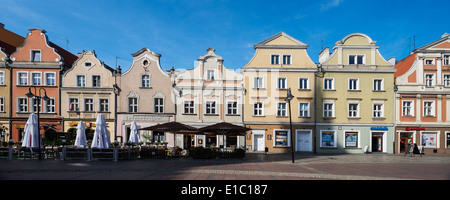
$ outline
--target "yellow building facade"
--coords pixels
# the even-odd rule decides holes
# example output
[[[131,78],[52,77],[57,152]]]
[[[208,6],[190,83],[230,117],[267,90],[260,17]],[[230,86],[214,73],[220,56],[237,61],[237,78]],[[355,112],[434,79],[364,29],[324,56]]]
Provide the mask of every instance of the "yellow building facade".
[[[279,152],[302,151],[312,152],[314,148],[313,146],[314,122],[314,77],[317,67],[308,55],[306,50],[308,45],[290,36],[283,32],[281,32],[253,46],[256,51],[252,59],[241,69],[244,77],[244,86],[246,92],[244,102],[244,125],[253,130],[246,135],[246,146],[249,151],[260,151]],[[289,89],[294,97],[289,103],[285,100]],[[290,118],[292,121],[292,130],[290,127]]]
[[[328,48],[323,49],[319,56],[319,71],[316,82],[316,111],[317,115],[316,134],[316,150],[320,153],[357,153],[370,152],[393,153],[394,115],[394,68],[395,58],[386,61],[378,51],[379,46],[367,35],[360,33],[352,33],[336,43],[333,48],[334,52],[330,53]]]
[[[10,110],[10,71],[8,68],[8,61],[7,63],[8,55],[3,51],[2,50],[1,46],[0,49],[0,61],[1,59],[0,66],[0,142],[7,142],[9,139],[9,134],[10,126],[9,128]]]

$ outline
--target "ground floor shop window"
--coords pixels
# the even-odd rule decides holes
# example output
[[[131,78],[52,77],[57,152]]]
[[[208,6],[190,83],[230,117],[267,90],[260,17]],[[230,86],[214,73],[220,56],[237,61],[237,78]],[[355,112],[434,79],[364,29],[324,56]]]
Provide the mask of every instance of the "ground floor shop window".
[[[426,148],[437,148],[437,133],[435,132],[422,132],[422,145]]]
[[[336,131],[325,130],[321,130],[320,135],[320,147],[329,148],[335,148],[336,146]]]
[[[274,138],[275,138],[274,142],[274,146],[277,147],[289,147],[290,131],[288,130],[275,130],[274,133]]]
[[[447,146],[446,147],[450,149],[450,132],[447,132],[446,135],[446,142]]]
[[[358,132],[345,132],[345,147],[358,147],[358,136],[359,136]]]

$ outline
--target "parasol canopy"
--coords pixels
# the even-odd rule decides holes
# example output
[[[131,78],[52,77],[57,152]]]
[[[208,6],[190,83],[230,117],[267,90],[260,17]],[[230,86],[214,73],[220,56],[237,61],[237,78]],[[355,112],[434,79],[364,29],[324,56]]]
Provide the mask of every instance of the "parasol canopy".
[[[39,147],[39,140],[41,139],[40,137],[39,128],[37,120],[37,117],[35,113],[31,113],[29,116],[28,120],[25,125],[24,134],[25,132],[22,142],[22,147],[31,147],[29,148]]]
[[[85,133],[86,128],[83,122],[84,121],[79,121],[77,128],[76,134],[76,138],[74,146],[80,147],[84,147],[87,146],[86,134]]]
[[[96,127],[95,131],[94,136],[91,147],[94,148],[110,148],[111,146],[111,144],[107,128],[106,127],[106,122],[104,117],[103,114],[98,114],[96,122]]]
[[[131,130],[130,137],[128,142],[131,143],[136,143],[140,142],[140,139],[138,133],[138,127],[135,121],[134,120],[131,124]]]

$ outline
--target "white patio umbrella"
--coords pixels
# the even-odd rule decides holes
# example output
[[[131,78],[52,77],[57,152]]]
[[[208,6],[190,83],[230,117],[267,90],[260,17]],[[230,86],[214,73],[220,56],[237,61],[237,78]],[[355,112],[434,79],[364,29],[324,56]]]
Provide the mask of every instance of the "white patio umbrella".
[[[83,147],[87,146],[86,134],[85,133],[86,128],[83,121],[79,121],[78,124],[77,128],[75,144],[74,145],[78,147]]]
[[[138,133],[138,127],[135,121],[134,120],[131,124],[131,130],[130,137],[128,142],[131,143],[135,143],[140,142],[140,139]]]
[[[94,136],[91,147],[94,148],[110,148],[111,146],[110,140],[107,128],[106,127],[106,122],[104,117],[103,114],[98,114],[96,122],[96,127],[95,131]]]
[[[31,113],[27,122],[25,125],[25,129],[24,130],[25,134],[22,141],[22,147],[31,147],[29,148],[39,147],[39,143],[40,137],[38,122],[37,121],[37,117],[35,113]]]

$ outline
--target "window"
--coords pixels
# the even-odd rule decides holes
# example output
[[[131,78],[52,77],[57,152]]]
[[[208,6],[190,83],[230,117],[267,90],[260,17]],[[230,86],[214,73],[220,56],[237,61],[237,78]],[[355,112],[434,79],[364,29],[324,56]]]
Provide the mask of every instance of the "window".
[[[69,98],[69,111],[79,111],[79,107],[78,98]]]
[[[308,84],[308,78],[299,78],[299,89],[309,89]]]
[[[446,144],[447,144],[446,148],[449,149],[450,149],[450,132],[447,132],[446,135]]]
[[[334,78],[325,78],[324,81],[324,90],[334,90]]]
[[[425,75],[426,79],[426,83],[425,83],[427,87],[432,87],[434,84],[434,74],[427,74]]]
[[[77,75],[77,86],[80,87],[85,87],[86,85],[85,75]]]
[[[435,132],[422,132],[422,138],[421,136],[422,141],[421,141],[425,149],[426,148],[437,148],[438,141],[437,133]]]
[[[0,112],[4,112],[5,111],[4,108],[4,103],[5,105],[4,99],[5,101],[4,97],[0,97]]]
[[[291,65],[291,55],[283,55],[283,65]]]
[[[434,65],[434,59],[425,59],[425,65]]]
[[[349,79],[349,85],[348,90],[358,90],[359,88],[359,79]]]
[[[51,98],[47,101],[46,102],[45,112],[50,113],[55,113],[55,99],[53,98]]]
[[[271,64],[274,65],[278,65],[279,63],[279,55],[272,55],[271,58]]]
[[[56,74],[54,73],[45,73],[45,75],[46,85],[51,86],[55,86],[56,84]]]
[[[374,103],[373,106],[373,118],[380,118],[384,117],[384,104],[376,103]]]
[[[289,147],[290,145],[290,130],[282,129],[280,130],[274,130],[274,146],[277,147]]]
[[[42,73],[31,73],[32,81],[32,85],[41,85],[41,79],[42,81],[41,74]]]
[[[325,118],[329,118],[334,117],[334,103],[323,103],[323,117]]]
[[[443,60],[443,65],[445,66],[449,66],[450,64],[450,55],[444,55]]]
[[[87,112],[93,112],[94,110],[94,100],[91,98],[85,98],[84,101],[85,106],[84,107],[84,111]]]
[[[345,147],[358,147],[358,132],[345,132]]]
[[[102,112],[109,112],[109,99],[99,99],[99,111]]]
[[[299,103],[299,117],[310,117],[309,110],[309,105],[311,104],[307,103]]]
[[[263,106],[263,102],[255,102],[253,105],[253,115],[256,116],[263,116],[264,114]]]
[[[406,101],[406,100],[402,102],[402,115],[405,116],[414,116],[414,112],[413,107],[414,109],[413,101]]]
[[[150,86],[150,76],[148,75],[142,75],[142,87],[147,88],[151,87]]]
[[[128,106],[129,104],[128,108],[129,106],[128,112],[133,113],[139,112],[138,111],[138,99],[133,97],[130,97],[128,100]]]
[[[424,108],[422,109],[424,109],[423,114],[424,112],[424,116],[434,116],[435,114],[435,110],[434,101],[424,101],[423,104],[424,104]]]
[[[254,88],[262,88],[264,87],[263,82],[263,77],[254,77]]]
[[[365,64],[365,56],[363,55],[349,55],[349,65],[354,65],[356,64],[361,65]]]
[[[207,70],[207,80],[214,80],[215,78],[215,71],[213,70],[209,70],[211,69]]]
[[[28,85],[28,73],[26,72],[19,72],[18,75],[18,85]]]
[[[39,50],[32,50],[31,53],[31,61],[36,62],[41,61],[41,51]]]
[[[92,78],[92,87],[100,87],[101,85],[101,77],[98,75],[93,75]]]
[[[348,106],[348,117],[359,117],[359,108],[358,110],[359,104],[353,103],[349,103]]]
[[[19,97],[18,100],[18,108],[17,112],[28,112],[28,98]]]
[[[287,89],[287,79],[285,78],[278,78],[277,84],[278,82],[277,88],[280,89]]]
[[[162,98],[154,98],[154,112],[157,113],[163,113],[164,111],[164,99]]]
[[[450,74],[444,74],[443,77],[444,86],[446,87],[450,87]]]
[[[216,102],[214,101],[206,101],[206,114],[216,114]]]
[[[4,73],[5,75],[4,71],[0,71],[0,85],[5,85],[5,78]]]
[[[374,79],[373,82],[373,90],[376,91],[383,91],[384,89],[383,79]]]
[[[184,100],[184,114],[194,114],[194,107],[195,109],[194,101],[190,100],[186,100],[185,102]]]
[[[32,104],[32,108],[33,108],[32,112],[36,112],[40,111],[38,112],[42,111],[41,103],[40,99],[32,98],[31,100]]]
[[[337,144],[336,139],[336,131],[328,130],[321,130],[320,133],[320,147],[325,148],[336,148]]]
[[[86,62],[84,63],[85,67],[89,67],[88,68],[92,66],[92,63],[88,62]]]
[[[287,116],[287,111],[286,107],[287,103],[285,102],[278,102],[277,105],[277,116]]]
[[[235,115],[238,114],[237,110],[238,104],[237,106],[237,101],[229,101],[227,104],[227,114]]]

